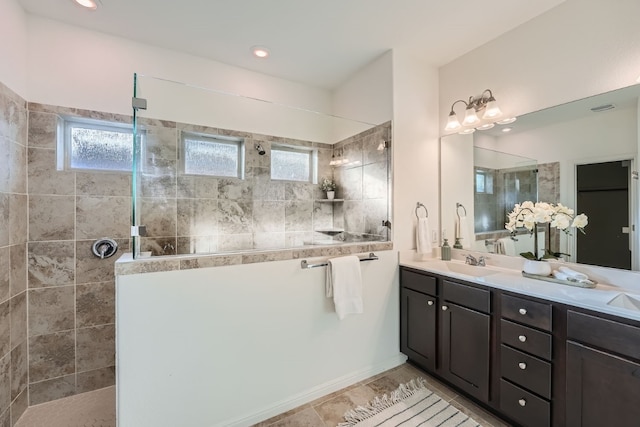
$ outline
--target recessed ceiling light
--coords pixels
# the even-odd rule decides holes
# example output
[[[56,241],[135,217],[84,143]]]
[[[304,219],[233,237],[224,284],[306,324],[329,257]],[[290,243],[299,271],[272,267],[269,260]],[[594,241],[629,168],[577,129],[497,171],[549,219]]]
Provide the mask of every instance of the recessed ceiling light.
[[[73,0],[75,3],[85,8],[92,10],[96,10],[98,6],[97,1],[95,0]]]
[[[513,130],[512,129],[511,127],[506,127],[502,129],[503,134],[504,133],[507,133]]]
[[[514,122],[518,119],[515,117],[509,117],[501,120],[497,121],[495,122],[500,125],[509,124]]]
[[[269,50],[266,47],[262,46],[253,46],[251,49],[252,54],[256,57],[262,59],[267,58],[270,54]]]

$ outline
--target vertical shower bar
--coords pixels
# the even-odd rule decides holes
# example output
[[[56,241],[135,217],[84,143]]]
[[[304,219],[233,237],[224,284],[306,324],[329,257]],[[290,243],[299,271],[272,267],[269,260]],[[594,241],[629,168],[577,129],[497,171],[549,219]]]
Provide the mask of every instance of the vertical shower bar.
[[[133,231],[140,223],[138,216],[140,211],[137,209],[138,195],[138,165],[140,153],[140,148],[137,123],[137,108],[133,105],[133,145],[132,168],[132,174],[131,191],[132,197],[131,201],[132,205],[132,231],[131,235],[132,241],[132,249],[133,258],[135,259],[139,256],[140,244],[138,233],[134,233]],[[137,98],[137,73],[134,73],[133,88],[133,99]]]

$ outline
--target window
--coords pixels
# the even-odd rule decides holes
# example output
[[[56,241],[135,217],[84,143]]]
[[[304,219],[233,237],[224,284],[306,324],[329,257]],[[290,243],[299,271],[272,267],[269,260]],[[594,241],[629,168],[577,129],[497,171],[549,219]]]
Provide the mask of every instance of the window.
[[[72,118],[63,120],[61,124],[63,137],[59,138],[58,151],[58,169],[102,170],[107,171],[123,171],[130,172],[132,168],[133,146],[133,134],[131,125],[87,119]]]
[[[317,153],[315,150],[286,146],[272,145],[271,154],[271,180],[283,180],[305,182],[311,183],[317,180],[316,175]]]
[[[235,138],[183,132],[182,135],[181,156],[182,162],[182,173],[189,175],[200,175],[241,178],[243,177],[243,140],[239,138]]]
[[[493,176],[490,172],[477,169],[475,177],[476,193],[493,194]]]

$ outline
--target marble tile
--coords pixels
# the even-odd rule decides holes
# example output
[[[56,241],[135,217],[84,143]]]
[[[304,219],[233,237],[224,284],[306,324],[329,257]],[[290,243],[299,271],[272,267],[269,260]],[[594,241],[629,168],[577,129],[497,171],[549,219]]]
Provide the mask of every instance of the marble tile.
[[[177,242],[175,237],[171,236],[171,237],[157,237],[146,238],[148,237],[141,238],[140,245],[141,252],[151,252],[153,256],[158,256],[175,255]]]
[[[261,253],[248,253],[242,255],[242,263],[245,264],[286,260],[292,259],[292,251],[280,250],[278,251],[273,251]]]
[[[39,112],[35,111],[29,111],[28,132],[28,146],[33,147],[55,149],[57,142],[57,127],[59,118],[56,114]]]
[[[310,200],[314,199],[314,184],[305,183],[301,183],[287,182],[285,185],[285,200]]]
[[[28,406],[28,392],[26,389],[11,403],[11,425],[16,427],[16,424],[25,412]]]
[[[89,172],[76,172],[76,195],[99,196],[114,196],[131,197],[131,174],[127,173]]]
[[[11,295],[14,296],[26,290],[27,286],[27,269],[26,248],[26,244],[18,244],[10,246],[10,263],[11,261],[10,279]]]
[[[382,225],[382,222],[389,218],[387,198],[380,199],[364,200],[363,202],[364,224],[364,229],[366,233],[386,235],[388,228]]]
[[[84,372],[77,373],[77,384],[76,393],[83,393],[115,385],[115,366],[111,366],[105,368]]]
[[[0,136],[4,136],[11,140],[21,140],[26,142],[26,135],[27,113],[24,100],[12,93],[7,89],[0,97]]]
[[[102,237],[117,238],[125,238],[130,235],[131,217],[131,199],[126,197],[78,196],[76,202],[76,239],[93,239]]]
[[[252,199],[253,195],[253,187],[251,181],[247,179],[243,180],[239,179],[219,179],[218,194],[219,199],[237,200],[244,199]]]
[[[259,138],[247,138],[245,141],[245,163],[246,167],[252,167],[269,168],[271,164],[271,142],[267,140]],[[260,144],[265,151],[265,155],[260,155],[255,147],[256,144]]]
[[[311,231],[312,227],[313,209],[313,202],[309,200],[310,201],[287,201],[285,207],[285,232],[302,231]]]
[[[11,329],[11,308],[10,301],[6,300],[0,304],[0,357],[2,357],[10,351],[11,347],[11,335],[10,337]]]
[[[153,259],[153,258],[148,261],[139,261],[127,263],[118,263],[116,266],[116,270],[118,275],[140,274],[154,272],[179,270],[181,261],[176,259]]]
[[[28,186],[29,194],[75,195],[75,173],[63,170],[57,170],[56,161],[56,149],[28,148],[28,165],[27,169],[28,177]]]
[[[344,204],[345,215],[344,216],[345,225],[344,229],[349,232],[356,233],[362,233],[365,231],[364,218],[363,205],[362,201],[345,201]]]
[[[253,202],[253,232],[264,233],[284,232],[285,228],[285,201],[263,201],[257,200]]]
[[[388,195],[388,185],[387,166],[386,162],[379,162],[363,166],[363,196],[362,194],[363,199],[375,199],[386,198]]]
[[[353,141],[344,145],[342,148],[343,149],[342,156],[347,159],[348,159],[350,163],[354,163],[362,166],[363,160],[363,143],[361,138],[358,138]]]
[[[77,329],[77,371],[80,372],[88,371],[115,365],[115,324],[84,328]]]
[[[378,150],[380,143],[384,141],[390,141],[390,139],[387,135],[387,133],[383,128],[381,130],[362,138],[363,148],[363,164],[365,165],[373,163],[382,162],[387,163],[387,157],[390,149]]]
[[[10,151],[10,166],[11,170],[10,173],[9,186],[12,193],[27,194],[27,150],[25,146],[15,143],[9,145]]]
[[[0,427],[12,427],[11,420],[11,414],[10,409],[8,409],[1,413],[0,414]]]
[[[11,232],[10,219],[10,201],[11,195],[6,193],[0,193],[0,247],[9,245],[10,240]],[[23,215],[26,215],[26,209],[23,213]],[[25,229],[26,232],[26,226]]]
[[[41,335],[46,334],[73,329],[75,328],[74,319],[75,314],[74,312],[75,294],[74,286],[61,286],[48,288],[34,289],[29,290],[28,305],[28,310],[29,336]]]
[[[218,203],[218,228],[219,234],[235,234],[250,233],[252,225],[253,206],[253,202],[249,200],[219,200]]]
[[[10,381],[7,381],[10,377],[10,355],[8,354],[3,357],[0,357],[0,378],[7,380],[0,381],[0,413],[5,411],[9,408],[11,401],[11,394]]]
[[[29,385],[29,395],[30,405],[35,405],[70,396],[76,394],[76,374],[65,376],[30,384]]]
[[[242,264],[242,254],[237,254],[235,255],[225,255],[219,256],[201,257],[192,259],[180,260],[180,269],[206,268],[213,267]]]
[[[129,252],[129,239],[115,239],[119,246],[118,252],[115,256],[105,259],[101,259],[95,256],[92,251],[93,240],[84,240],[76,242],[76,265],[76,283],[79,284],[101,282],[105,282],[114,280],[114,265],[119,253]]]
[[[0,170],[0,192],[11,192],[11,144],[14,144],[4,137],[0,136],[0,164],[4,166]]]
[[[337,173],[338,188],[337,195],[338,198],[343,198],[349,200],[362,200],[363,184],[363,167],[356,167],[347,169],[341,168]]]
[[[244,250],[248,250],[253,249],[253,234],[229,234],[225,235],[218,235],[218,250],[222,252]]]
[[[74,236],[75,200],[74,196],[52,196],[34,195],[29,197],[29,241],[36,241],[61,240],[73,240]]]
[[[0,302],[7,300],[10,296],[11,289],[10,288],[10,248],[6,246],[4,247],[0,247]]]
[[[348,391],[332,399],[313,407],[324,421],[326,426],[336,426],[344,420],[343,416],[345,412],[359,405],[365,405],[376,396],[375,392],[370,388],[366,386],[359,386]]]
[[[27,240],[27,233],[29,221],[27,219],[27,207],[28,205],[30,210],[31,208],[27,195],[11,194],[9,197],[9,244],[14,244],[25,243]],[[31,210],[28,211],[31,215]]]
[[[285,232],[285,248],[292,248],[301,247],[308,243],[312,241],[313,237],[313,232]]]
[[[141,198],[140,213],[141,222],[147,227],[147,237],[161,237],[176,236],[176,231],[177,203],[176,199],[156,198]]]
[[[11,348],[13,348],[27,339],[27,292],[24,292],[10,299],[11,331]]]
[[[144,136],[144,144],[142,152],[144,166],[155,166],[155,159],[177,160],[177,143],[178,133],[176,129],[162,126],[143,126]]]
[[[73,374],[75,370],[75,330],[45,335],[40,335],[29,338],[29,381],[32,383],[63,376]]]
[[[270,175],[270,168],[251,168],[247,171],[250,178],[246,178],[252,180],[253,191],[252,193],[254,200],[269,200],[273,201],[285,199],[285,188],[286,184],[284,182],[276,181],[272,181]]]
[[[218,235],[211,235],[209,236],[193,236],[179,237],[176,239],[177,243],[176,250],[176,254],[203,254],[214,253],[218,251]]]
[[[32,242],[28,244],[28,284],[29,288],[34,288],[50,286],[56,286],[73,284],[75,280],[75,241],[53,241],[51,242]]]
[[[313,205],[313,224],[312,228],[315,230],[320,229],[334,228],[334,220],[333,222],[334,214],[334,204],[327,202],[319,202],[315,201]]]
[[[271,427],[324,427],[327,425],[313,408],[308,408],[301,411],[268,425]]]
[[[218,179],[213,177],[181,175],[177,177],[177,198],[201,198],[218,199]]]
[[[111,281],[109,282],[97,283],[86,285],[76,285],[76,327],[81,328],[90,326],[115,323],[115,282]]]
[[[27,387],[28,381],[28,365],[27,342],[26,340],[14,347],[11,352],[11,400],[13,400]]]
[[[162,159],[156,159],[155,163],[159,165],[152,170],[149,166],[146,173],[142,173],[140,177],[140,190],[138,194],[140,197],[151,198],[164,198],[162,197],[172,198],[176,197],[177,191],[176,166],[176,162]]]
[[[286,247],[286,237],[284,232],[257,232],[253,234],[254,249],[258,250],[273,249],[281,249]]]
[[[190,236],[213,235],[218,234],[218,201],[214,199],[177,199],[177,236]]]

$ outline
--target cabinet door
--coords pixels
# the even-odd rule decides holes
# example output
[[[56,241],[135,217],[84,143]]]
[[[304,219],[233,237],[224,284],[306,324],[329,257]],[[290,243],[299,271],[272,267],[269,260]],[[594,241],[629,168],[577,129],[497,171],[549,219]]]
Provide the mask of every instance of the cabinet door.
[[[567,427],[640,426],[640,405],[638,405],[638,396],[640,396],[640,364],[572,342],[567,342],[567,397],[566,401],[567,411]]]
[[[401,290],[401,351],[409,357],[409,358],[428,370],[434,371],[436,366],[436,323],[437,309],[436,298],[403,287]]]
[[[457,386],[483,401],[487,402],[489,398],[490,350],[490,316],[486,314],[462,307],[445,301],[441,307],[443,323],[443,332],[441,337],[442,361],[443,376]]]

